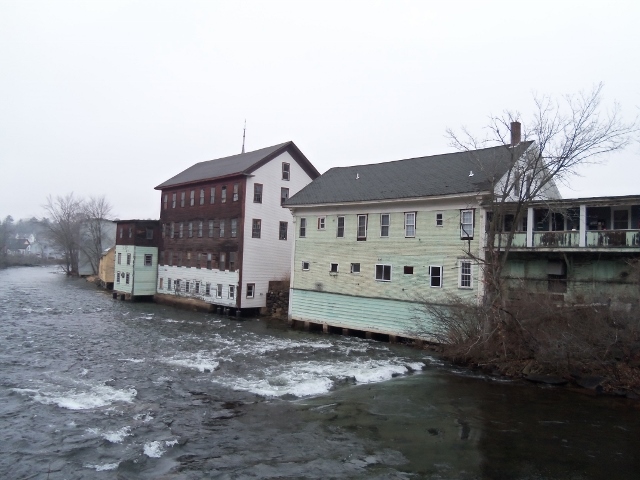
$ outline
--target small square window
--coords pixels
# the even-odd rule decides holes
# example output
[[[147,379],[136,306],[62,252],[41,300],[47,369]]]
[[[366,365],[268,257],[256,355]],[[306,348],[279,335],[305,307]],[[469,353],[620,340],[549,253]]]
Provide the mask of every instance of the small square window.
[[[302,270],[308,271],[310,268],[310,262],[306,261],[302,261]]]
[[[360,263],[351,263],[350,266],[350,272],[353,273],[360,273]]]
[[[436,288],[442,288],[443,284],[442,266],[429,266],[430,286]]]
[[[246,298],[254,298],[255,292],[255,284],[253,283],[248,283],[247,285],[246,294]]]
[[[317,226],[318,230],[325,230],[325,223],[326,217],[322,216],[317,218]]]
[[[144,266],[152,266],[152,255],[150,254],[145,254],[144,257]]]
[[[412,266],[404,266],[404,274],[412,275],[414,272],[414,267]]]
[[[330,273],[338,273],[338,267],[339,267],[338,263],[330,263]]]
[[[438,212],[435,216],[436,224],[437,227],[443,227],[443,214],[442,212]]]
[[[376,281],[391,281],[391,265],[385,265],[379,264],[375,266],[375,277]]]
[[[288,163],[283,162],[282,165],[282,179],[287,181],[290,180],[290,164]]]

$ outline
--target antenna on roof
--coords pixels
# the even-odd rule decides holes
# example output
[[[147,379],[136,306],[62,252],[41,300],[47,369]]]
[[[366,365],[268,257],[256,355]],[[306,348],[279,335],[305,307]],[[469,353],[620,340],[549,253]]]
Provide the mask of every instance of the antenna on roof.
[[[244,125],[243,134],[242,149],[241,153],[244,154],[245,152],[245,143],[246,125],[246,120],[245,118]]]

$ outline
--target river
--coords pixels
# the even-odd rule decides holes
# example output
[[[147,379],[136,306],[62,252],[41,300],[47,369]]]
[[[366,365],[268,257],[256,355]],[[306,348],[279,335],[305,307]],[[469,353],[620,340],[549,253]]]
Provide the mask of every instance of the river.
[[[589,397],[561,389],[543,388],[476,375],[448,366],[421,350],[351,337],[295,331],[261,318],[242,320],[175,309],[151,303],[121,302],[83,280],[69,279],[49,268],[11,268],[0,273],[0,478],[5,479],[364,479],[545,479],[640,478],[640,417],[637,404],[627,400]]]

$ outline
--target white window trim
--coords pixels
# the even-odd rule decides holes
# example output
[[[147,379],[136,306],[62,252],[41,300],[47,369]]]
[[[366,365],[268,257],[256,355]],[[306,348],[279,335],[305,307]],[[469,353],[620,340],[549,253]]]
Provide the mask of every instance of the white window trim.
[[[326,216],[318,216],[317,219],[317,229],[320,230],[326,230]]]
[[[416,223],[417,215],[415,211],[413,212],[404,212],[404,230],[405,238],[415,238],[416,236],[416,230],[417,232]],[[409,226],[413,226],[413,233],[414,234],[410,235],[407,233],[407,227]],[[413,223],[410,225],[407,221],[408,215],[413,215]]]
[[[310,269],[310,262],[306,261],[302,261],[302,270],[305,271],[309,271]],[[307,268],[305,268],[305,263],[307,266]]]
[[[337,216],[336,223],[336,238],[345,238],[345,217],[343,216]],[[339,235],[340,232],[339,227],[340,229],[339,224],[340,218],[342,218],[342,235]]]
[[[246,294],[246,298],[254,298],[255,296],[255,283],[248,283],[247,286]],[[253,286],[252,287],[251,291],[251,295],[249,295],[249,285]]]
[[[468,289],[473,289],[473,264],[471,260],[465,259],[459,259],[458,262],[458,288],[463,289],[470,290]],[[468,263],[470,267],[470,286],[462,286],[462,263]]]
[[[386,213],[382,213],[384,214],[380,214],[380,238],[388,238],[390,235],[390,214]],[[385,225],[383,225],[382,220],[382,219],[385,214],[388,218],[388,223]],[[387,226],[387,235],[382,235],[382,230],[383,226]]]
[[[355,262],[350,264],[350,273],[357,275],[359,275],[361,271],[361,267],[360,263],[355,263]],[[354,265],[358,265],[358,270],[356,273],[354,270]]]
[[[356,228],[356,232],[357,240],[363,241],[362,240],[367,240],[368,230],[368,215],[366,214],[358,214],[357,217]],[[362,216],[365,220],[364,229],[364,236],[360,236],[359,234],[360,224],[360,219]]]
[[[439,212],[435,212],[435,226],[439,228],[443,228],[444,226],[444,213],[441,211],[437,211]],[[440,215],[442,224],[439,225],[438,222],[438,215]]]
[[[330,262],[330,271],[329,269],[330,274],[335,274],[339,273],[339,263],[335,262]],[[333,272],[332,268],[334,264],[336,266],[336,270],[334,271]]]
[[[390,282],[392,281],[393,269],[391,264],[375,264],[374,271],[374,277],[375,281],[380,282]],[[388,280],[383,278],[377,278],[377,274],[378,266],[387,267],[388,265],[389,269],[389,278]],[[384,278],[384,267],[383,270],[383,275],[382,275]]]
[[[631,211],[631,207],[612,207],[611,210],[611,216],[610,220],[611,230],[615,229],[614,225],[615,225],[614,221],[615,211],[627,211],[627,227],[623,230],[625,230],[629,229],[631,224],[632,218]],[[565,224],[566,222],[566,217],[565,219]]]
[[[443,288],[444,274],[443,276],[444,271],[442,265],[430,265],[428,268],[429,280],[429,284],[430,288]],[[440,280],[440,285],[432,285],[432,278],[435,278],[434,277],[431,272],[432,267],[435,267],[440,269],[440,275],[438,276]]]
[[[475,228],[474,221],[474,210],[472,209],[464,209],[460,211],[460,238],[464,240],[473,239],[474,237],[474,233]],[[465,212],[470,212],[471,216],[471,235],[465,235],[464,232],[463,227],[463,223],[464,213],[467,213]]]

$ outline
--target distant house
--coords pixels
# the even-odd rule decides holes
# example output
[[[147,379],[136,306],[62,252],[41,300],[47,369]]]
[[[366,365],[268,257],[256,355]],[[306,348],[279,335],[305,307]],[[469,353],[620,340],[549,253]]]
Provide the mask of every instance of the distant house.
[[[317,177],[319,173],[292,141],[246,153],[195,164],[156,187],[161,193],[161,221],[160,263],[156,298],[160,301],[179,301],[185,298],[206,308],[218,307],[234,310],[265,308],[269,281],[288,279],[293,241],[292,217],[288,209],[282,207],[283,202]]]
[[[114,291],[127,299],[132,299],[136,297],[151,296],[155,295],[158,270],[158,246],[160,229],[158,220],[117,220],[116,225],[116,239],[114,268],[115,272]]]
[[[420,303],[425,302],[447,305],[452,295],[476,303],[483,295],[483,272],[472,258],[482,258],[486,215],[482,200],[509,169],[531,147],[532,142],[520,142],[518,138],[513,145],[366,165],[332,168],[287,201],[294,218],[295,246],[291,272],[289,320],[322,324],[325,329],[333,327],[381,334],[418,337],[419,322],[430,320]],[[554,185],[549,185],[546,193],[550,198],[560,197]]]
[[[10,238],[7,247],[7,253],[14,255],[29,255],[31,252],[31,244],[27,238]]]
[[[110,290],[113,289],[115,277],[115,253],[116,247],[114,246],[104,251],[101,257],[99,267],[99,278],[102,286]]]

